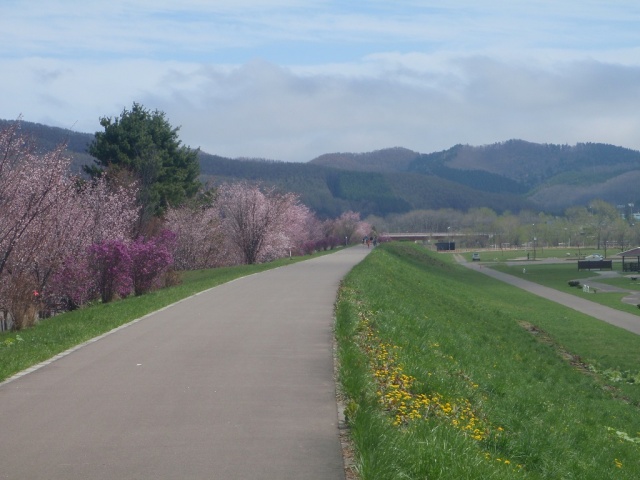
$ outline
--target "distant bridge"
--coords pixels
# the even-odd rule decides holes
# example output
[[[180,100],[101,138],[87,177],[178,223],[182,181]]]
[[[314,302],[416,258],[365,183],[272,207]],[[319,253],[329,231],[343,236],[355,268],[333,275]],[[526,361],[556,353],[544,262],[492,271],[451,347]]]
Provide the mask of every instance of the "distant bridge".
[[[433,239],[438,240],[471,237],[477,237],[482,236],[491,238],[494,234],[492,233],[472,233],[450,232],[431,232],[429,233],[385,233],[381,234],[381,237],[389,238],[393,240],[426,240]]]

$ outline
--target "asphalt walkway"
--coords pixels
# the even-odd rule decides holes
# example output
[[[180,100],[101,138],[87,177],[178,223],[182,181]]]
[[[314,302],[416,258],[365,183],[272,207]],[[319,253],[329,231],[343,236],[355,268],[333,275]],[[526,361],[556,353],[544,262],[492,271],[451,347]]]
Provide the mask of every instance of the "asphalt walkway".
[[[32,372],[0,385],[0,478],[29,480],[172,479],[211,479],[328,480],[345,478],[339,437],[333,365],[333,306],[341,278],[370,251],[356,247],[318,258],[247,277],[222,285],[158,312],[87,345]]]
[[[491,269],[485,265],[466,261],[460,255],[456,255],[456,260],[461,264],[471,269],[482,273],[491,277],[520,288],[539,296],[563,305],[575,310],[611,324],[627,330],[636,334],[640,334],[640,316],[618,310],[569,294],[511,275]],[[525,268],[527,264],[522,264]]]

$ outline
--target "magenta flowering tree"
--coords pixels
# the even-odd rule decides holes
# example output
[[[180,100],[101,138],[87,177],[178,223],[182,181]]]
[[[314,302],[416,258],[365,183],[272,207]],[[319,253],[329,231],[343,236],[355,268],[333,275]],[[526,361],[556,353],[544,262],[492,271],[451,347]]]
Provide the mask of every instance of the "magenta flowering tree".
[[[129,254],[128,247],[126,243],[120,240],[107,240],[91,245],[88,250],[89,258],[89,268],[95,276],[96,285],[103,303],[110,302],[117,296],[123,298],[129,295],[132,289],[133,285],[131,274],[131,258]]]
[[[283,194],[276,192],[274,188],[265,188],[245,182],[232,184],[223,184],[218,191],[217,205],[222,219],[223,227],[230,249],[230,253],[235,253],[242,263],[251,264],[287,255],[293,247],[296,240],[300,241],[304,236],[301,232],[309,212],[307,208],[300,204],[297,196],[291,193]]]
[[[173,263],[173,258],[171,251],[175,248],[176,236],[173,232],[164,229],[160,234],[155,237],[148,239],[140,237],[131,243],[128,248],[129,255],[131,263],[130,268],[131,279],[135,295],[141,295],[151,290],[160,286],[164,273],[170,268]]]
[[[52,280],[52,284],[48,296],[51,307],[64,310],[74,310],[92,300],[99,298],[100,294],[96,280],[95,274],[89,266],[89,255],[82,255],[67,257],[59,269],[54,272]]]

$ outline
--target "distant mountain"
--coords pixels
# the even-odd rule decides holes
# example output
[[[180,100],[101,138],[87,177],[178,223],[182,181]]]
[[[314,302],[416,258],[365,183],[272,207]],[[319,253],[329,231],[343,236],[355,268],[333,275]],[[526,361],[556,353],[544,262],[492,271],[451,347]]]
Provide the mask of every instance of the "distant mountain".
[[[396,172],[407,171],[409,166],[420,154],[416,152],[400,147],[386,149],[375,151],[368,153],[336,153],[324,154],[309,162],[310,163],[346,170],[359,171],[392,172]]]
[[[510,140],[505,142],[484,146],[457,145],[447,150],[426,154],[407,151],[399,158],[396,149],[381,150],[367,154],[340,154],[324,155],[311,161],[314,165],[326,165],[349,170],[410,172],[440,178],[488,193],[521,195],[525,197],[542,209],[556,212],[574,204],[584,204],[596,197],[612,203],[640,203],[640,190],[638,184],[640,173],[640,152],[612,145],[593,143],[581,143],[574,146],[532,143],[521,140]]]
[[[321,216],[334,217],[347,210],[359,211],[363,216],[372,215],[383,216],[394,213],[405,213],[412,210],[449,208],[463,210],[479,206],[486,206],[498,212],[507,210],[536,209],[536,205],[519,195],[484,192],[437,177],[406,172],[370,172],[339,169],[311,163],[293,163],[247,159],[237,160],[201,153],[200,157],[201,175],[207,181],[217,184],[226,181],[251,180],[273,185],[283,190],[299,193],[302,201]]]
[[[94,134],[76,132],[71,130],[24,121],[20,121],[19,124],[20,131],[32,140],[37,149],[42,152],[46,152],[54,150],[58,146],[63,143],[67,144],[67,151],[72,159],[72,171],[76,173],[81,171],[82,165],[93,163],[93,158],[87,152],[88,145],[94,138]],[[0,129],[3,129],[16,121],[0,120]]]
[[[615,204],[640,203],[640,152],[612,145],[585,143],[573,146],[529,143],[521,140],[511,140],[485,146],[457,145],[445,151],[424,154],[398,147],[365,153],[335,153],[322,155],[306,163],[292,163],[254,159],[231,159],[200,152],[201,179],[214,185],[227,181],[247,180],[260,182],[300,194],[302,201],[322,217],[336,217],[347,209],[380,216],[418,209],[433,209],[448,208],[464,210],[474,207],[488,207],[499,213],[527,209],[559,213],[570,205],[583,205],[596,197]],[[42,151],[50,150],[64,141],[73,160],[73,171],[78,172],[83,164],[92,164],[93,158],[85,152],[94,135],[22,121],[20,127]],[[0,120],[0,129],[11,122]]]

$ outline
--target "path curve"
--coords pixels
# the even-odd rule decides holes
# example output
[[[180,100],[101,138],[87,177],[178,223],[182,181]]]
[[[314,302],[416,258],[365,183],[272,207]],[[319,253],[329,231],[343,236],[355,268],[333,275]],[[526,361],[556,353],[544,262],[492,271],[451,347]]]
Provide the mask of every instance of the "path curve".
[[[518,277],[494,270],[482,264],[468,262],[460,255],[456,254],[455,258],[461,265],[522,289],[539,296],[563,305],[636,334],[640,334],[640,316],[607,307],[594,302],[522,279]]]
[[[235,280],[183,301],[75,351],[35,371],[0,386],[0,479],[41,479],[113,479],[279,479],[345,479],[339,437],[333,365],[333,307],[341,278],[369,252],[358,246],[329,255]]]

